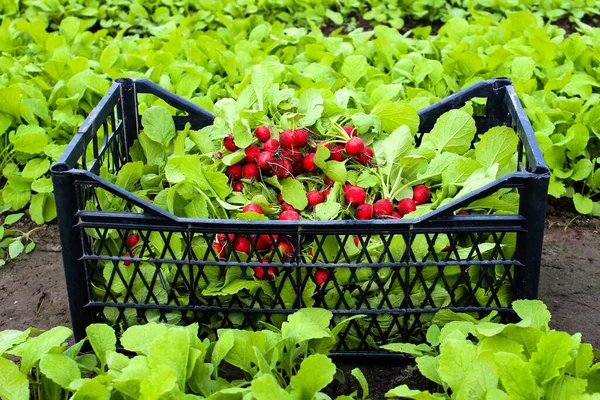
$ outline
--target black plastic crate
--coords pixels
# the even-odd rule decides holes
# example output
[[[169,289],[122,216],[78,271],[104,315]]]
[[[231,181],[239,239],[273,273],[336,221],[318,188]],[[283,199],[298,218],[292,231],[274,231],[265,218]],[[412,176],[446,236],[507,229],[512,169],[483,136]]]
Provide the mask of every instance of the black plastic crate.
[[[264,329],[264,323],[278,325],[292,312],[307,306],[327,308],[333,313],[335,322],[361,314],[342,329],[336,353],[348,355],[364,354],[381,355],[377,345],[400,341],[423,342],[428,323],[440,308],[483,315],[495,310],[505,319],[511,316],[510,301],[537,297],[549,173],[526,115],[509,80],[503,78],[479,82],[420,111],[420,132],[429,132],[440,115],[475,98],[485,98],[482,115],[475,117],[479,134],[497,125],[511,125],[520,136],[515,171],[473,192],[416,219],[355,221],[249,221],[178,218],[98,176],[102,164],[115,173],[129,158],[129,150],[140,130],[141,118],[138,112],[138,96],[151,93],[182,112],[173,118],[178,130],[189,122],[194,130],[212,123],[213,116],[196,105],[165,90],[146,79],[118,79],[88,117],[60,159],[51,169],[56,198],[66,280],[75,340],[84,338],[86,325],[97,322],[111,323],[118,332],[133,324],[158,321],[186,324],[199,321],[203,335],[211,335],[219,328]],[[257,265],[255,243],[248,258],[231,251],[218,260],[211,246],[217,233],[268,235],[274,240],[287,234],[297,246],[294,254],[286,261],[277,250],[265,255],[280,272],[277,281],[255,281],[248,277],[249,268]],[[458,210],[499,191],[516,191],[519,196],[519,213],[455,215]],[[140,236],[142,248],[127,268],[123,268],[124,255],[129,252],[124,239],[134,232]],[[122,200],[123,212],[102,212],[102,192],[109,192]],[[337,278],[317,288],[314,272],[324,268]],[[349,253],[346,244],[359,234],[358,252]],[[328,242],[340,248],[334,255],[326,253]],[[233,295],[227,285],[242,285],[244,289]],[[302,250],[302,244],[312,242],[313,254]],[[217,280],[225,283],[217,290],[209,285]],[[368,247],[375,238],[381,242],[375,250]]]

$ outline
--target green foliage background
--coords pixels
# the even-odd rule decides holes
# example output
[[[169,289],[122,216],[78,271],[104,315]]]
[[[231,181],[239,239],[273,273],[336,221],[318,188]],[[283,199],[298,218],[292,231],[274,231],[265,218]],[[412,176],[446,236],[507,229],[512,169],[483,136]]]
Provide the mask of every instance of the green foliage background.
[[[579,213],[600,216],[600,125],[599,64],[600,29],[591,27],[580,21],[599,11],[599,1],[438,1],[434,0],[404,1],[231,0],[227,1],[29,1],[1,0],[0,5],[0,163],[1,175],[0,212],[17,211],[29,206],[30,217],[38,224],[53,220],[56,213],[48,171],[86,116],[116,77],[146,77],[210,110],[219,98],[237,97],[250,76],[252,67],[260,63],[271,71],[274,81],[301,91],[312,88],[335,90],[346,86],[356,106],[369,113],[377,101],[407,102],[419,109],[479,80],[502,76],[512,78],[534,127],[546,160],[553,171],[549,191],[552,196],[572,198]],[[579,32],[568,35],[563,29],[547,21],[568,16],[577,24]],[[345,25],[347,34],[340,30],[327,37],[320,30],[322,24]],[[414,18],[426,24],[405,35],[397,31]],[[446,21],[437,34],[432,36],[428,21]],[[373,32],[354,28],[366,23],[377,26]]]

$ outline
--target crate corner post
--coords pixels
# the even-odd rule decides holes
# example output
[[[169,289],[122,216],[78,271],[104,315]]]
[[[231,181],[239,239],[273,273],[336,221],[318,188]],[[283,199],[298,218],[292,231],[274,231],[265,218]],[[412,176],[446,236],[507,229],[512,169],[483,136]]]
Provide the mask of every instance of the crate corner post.
[[[515,270],[516,299],[538,299],[538,294],[546,213],[547,193],[549,181],[549,174],[530,177],[526,184],[526,188],[520,191],[520,197],[519,214],[524,217],[523,226],[524,230],[518,233],[516,259],[523,264]]]
[[[121,105],[117,109],[118,116],[123,121],[124,129],[124,140],[123,142],[124,148],[123,154],[126,154],[129,159],[129,150],[137,137],[139,130],[138,111],[138,104],[136,86],[135,81],[130,78],[118,78],[115,82],[119,84]]]
[[[81,231],[76,225],[77,197],[74,175],[69,173],[69,166],[64,163],[57,163],[51,168],[52,179],[56,198],[57,212],[57,217],[61,243],[65,279],[71,320],[75,341],[80,341],[86,337],[86,327],[91,324],[93,320],[91,310],[86,307],[89,302],[87,279],[84,263],[81,258],[83,249]]]

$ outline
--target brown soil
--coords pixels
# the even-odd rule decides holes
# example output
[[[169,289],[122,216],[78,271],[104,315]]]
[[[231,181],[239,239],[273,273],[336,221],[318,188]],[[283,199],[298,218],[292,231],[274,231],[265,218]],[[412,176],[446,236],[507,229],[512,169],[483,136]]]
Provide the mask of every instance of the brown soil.
[[[552,327],[572,333],[582,332],[584,341],[590,343],[596,348],[600,348],[600,333],[597,328],[600,321],[600,220],[579,218],[571,222],[569,217],[553,216],[550,208],[541,272],[539,297],[545,302],[552,313]],[[30,326],[45,329],[58,325],[69,325],[68,304],[64,280],[57,225],[53,224],[37,232],[33,236],[37,244],[36,250],[28,256],[22,256],[0,269],[0,329],[24,329]],[[411,363],[384,359],[376,360],[356,360],[338,359],[336,364],[345,373],[345,382],[333,384],[331,390],[338,394],[347,394],[360,387],[349,372],[357,366],[363,371],[370,385],[371,398],[382,399],[386,391],[395,386],[406,383],[412,387],[425,389],[433,387],[415,371]],[[570,222],[566,231],[564,226]]]
[[[566,331],[570,333],[581,332],[583,336],[583,341],[590,343],[596,348],[600,348],[600,333],[598,329],[600,321],[600,223],[596,218],[595,225],[588,228],[570,228],[565,231],[564,227],[555,225],[547,230],[544,242],[543,260],[540,277],[540,285],[539,298],[545,302],[552,314],[551,326],[555,329]]]
[[[32,236],[36,243],[36,249],[27,256],[22,255],[17,259],[0,268],[0,330],[9,329],[25,329],[32,326],[42,329],[47,329],[59,325],[69,325],[70,321],[59,240],[58,228],[56,224],[52,224],[36,232]]]
[[[565,30],[565,34],[568,35],[572,33],[578,32],[578,27],[575,22],[571,21],[569,17],[564,17],[560,19],[552,22],[554,24]],[[589,25],[593,27],[597,27],[600,26],[600,18],[597,16],[593,16],[587,15],[580,19],[584,24]]]

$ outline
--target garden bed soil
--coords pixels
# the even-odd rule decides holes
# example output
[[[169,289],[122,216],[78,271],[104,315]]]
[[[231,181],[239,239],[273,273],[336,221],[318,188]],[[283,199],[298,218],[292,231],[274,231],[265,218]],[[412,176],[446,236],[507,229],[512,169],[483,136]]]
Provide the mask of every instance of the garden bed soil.
[[[539,297],[546,303],[552,314],[551,327],[572,333],[582,332],[584,341],[590,343],[596,348],[600,348],[600,332],[597,327],[600,321],[600,220],[570,214],[559,202],[549,207],[541,273]],[[42,329],[48,329],[57,325],[69,325],[68,303],[63,273],[57,224],[50,224],[32,235],[38,246],[30,255],[20,257],[0,269],[0,329],[25,329],[32,326]],[[363,371],[370,385],[371,399],[381,399],[387,390],[401,384],[408,384],[412,387],[423,389],[434,389],[430,382],[421,377],[410,362],[398,360],[379,359],[369,360],[350,360],[343,358],[335,361],[345,376],[345,383],[335,382],[327,391],[333,394],[349,394],[360,386],[350,374],[352,369],[358,367]]]

